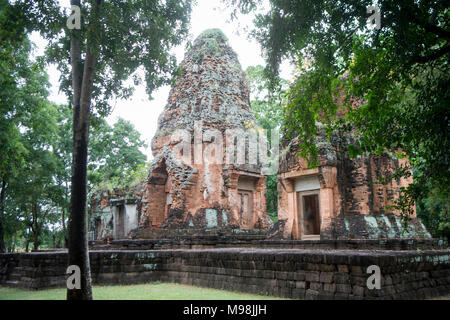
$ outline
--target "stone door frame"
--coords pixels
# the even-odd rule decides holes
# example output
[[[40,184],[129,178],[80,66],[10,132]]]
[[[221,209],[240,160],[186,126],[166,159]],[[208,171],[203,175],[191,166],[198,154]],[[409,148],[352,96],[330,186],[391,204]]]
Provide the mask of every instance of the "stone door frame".
[[[297,203],[296,210],[298,229],[300,232],[300,239],[305,240],[309,240],[320,239],[321,219],[320,193],[320,189],[314,189],[316,190],[300,191],[296,192]],[[317,211],[319,222],[319,234],[307,235],[305,234],[304,225],[304,212],[302,197],[305,196],[309,196],[311,195],[317,195],[318,201],[318,213]]]
[[[253,227],[254,223],[254,208],[253,210],[254,204],[254,191],[242,189],[238,189],[238,193],[240,202],[239,206],[240,210],[239,214],[241,215],[241,226],[245,229],[250,229]],[[244,208],[245,203],[244,199],[246,194],[248,196],[247,201],[247,208]],[[247,215],[245,216],[244,217],[245,210],[247,211]]]
[[[125,210],[126,210],[124,205],[120,205],[115,207],[115,239],[121,239],[125,237],[125,219],[126,215]]]

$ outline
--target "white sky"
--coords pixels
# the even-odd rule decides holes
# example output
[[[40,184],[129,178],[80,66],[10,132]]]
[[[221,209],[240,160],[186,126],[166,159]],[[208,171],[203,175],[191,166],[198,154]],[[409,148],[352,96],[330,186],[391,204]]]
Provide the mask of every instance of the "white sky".
[[[230,10],[225,8],[221,0],[197,0],[197,4],[193,8],[191,18],[190,33],[189,40],[193,40],[206,29],[215,28],[221,29],[228,38],[231,46],[237,54],[243,70],[250,66],[259,64],[264,65],[261,49],[258,43],[254,39],[249,40],[246,30],[250,30],[253,25],[251,16],[240,16],[238,21],[230,22]],[[165,106],[169,95],[170,87],[166,86],[160,88],[153,93],[151,102],[145,91],[144,85],[135,87],[134,95],[129,100],[118,100],[113,111],[107,119],[108,123],[113,124],[119,116],[130,121],[141,134],[143,139],[148,143],[148,149],[142,150],[147,156],[148,160],[153,158],[150,145],[157,128],[157,121]],[[52,87],[51,91],[50,100],[60,104],[68,103],[66,96],[58,93],[59,83],[59,73],[53,64],[47,69]],[[46,43],[37,33],[31,35],[31,40],[37,44],[37,54],[42,54]],[[186,42],[173,50],[179,64],[183,60]],[[282,65],[281,71],[284,78],[290,78],[292,68],[287,63]],[[70,8],[70,0],[60,0],[63,7]]]

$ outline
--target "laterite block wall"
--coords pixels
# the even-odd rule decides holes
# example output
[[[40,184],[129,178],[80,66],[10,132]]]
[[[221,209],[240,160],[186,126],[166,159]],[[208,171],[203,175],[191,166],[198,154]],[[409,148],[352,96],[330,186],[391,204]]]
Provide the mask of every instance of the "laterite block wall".
[[[299,299],[421,299],[450,293],[450,254],[449,250],[431,251],[399,251],[305,250],[235,249],[185,250],[114,251],[94,251],[90,252],[93,284],[131,284],[157,281],[183,283],[206,287],[231,290]],[[63,252],[56,253],[0,254],[0,284],[34,289],[65,285],[65,272],[67,265],[67,254]],[[366,286],[367,279],[370,275],[365,272],[370,265],[379,265],[382,274],[380,290],[369,290]]]

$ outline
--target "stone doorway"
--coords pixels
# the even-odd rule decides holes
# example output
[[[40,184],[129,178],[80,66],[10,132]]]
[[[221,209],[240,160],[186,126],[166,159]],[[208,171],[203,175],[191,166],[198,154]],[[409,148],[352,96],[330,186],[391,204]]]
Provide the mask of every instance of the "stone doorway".
[[[249,229],[253,228],[255,223],[254,212],[254,197],[256,185],[256,179],[252,177],[244,176],[240,176],[238,182],[238,191],[237,189],[238,197],[238,209],[241,221],[241,228],[245,229]]]
[[[162,225],[164,221],[167,216],[168,206],[172,202],[169,194],[170,188],[170,182],[168,178],[168,174],[165,162],[162,162],[160,166],[153,171],[149,179],[148,194],[151,195],[148,206],[150,222],[152,228],[158,228]]]
[[[117,239],[121,239],[125,237],[125,212],[124,207],[123,205],[116,207],[116,224],[115,229],[116,227],[116,233],[115,238]]]
[[[301,233],[301,240],[309,239],[313,240],[316,239],[320,239],[320,233],[321,221],[319,203],[319,190],[314,191],[309,191],[297,192],[298,210],[300,226],[299,226]]]
[[[241,219],[241,224],[242,226],[247,228],[251,228],[253,224],[253,196],[252,192],[244,190],[238,190],[239,200],[239,212]]]

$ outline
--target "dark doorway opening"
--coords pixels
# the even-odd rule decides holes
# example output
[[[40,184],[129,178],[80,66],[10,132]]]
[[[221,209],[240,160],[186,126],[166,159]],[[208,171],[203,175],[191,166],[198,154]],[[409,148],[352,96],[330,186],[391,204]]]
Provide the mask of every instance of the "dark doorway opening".
[[[321,220],[320,215],[319,200],[319,196],[318,192],[298,192],[299,201],[298,206],[300,209],[300,213],[301,231],[302,237],[307,236],[320,235]]]
[[[244,227],[251,228],[253,223],[253,196],[252,192],[247,191],[243,190],[238,190],[239,199],[239,203],[240,207],[239,208],[241,220],[241,225]]]
[[[116,237],[117,239],[121,239],[125,237],[125,213],[124,206],[122,205],[117,207],[116,224]]]

